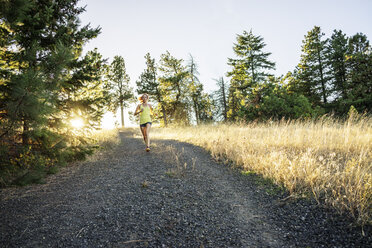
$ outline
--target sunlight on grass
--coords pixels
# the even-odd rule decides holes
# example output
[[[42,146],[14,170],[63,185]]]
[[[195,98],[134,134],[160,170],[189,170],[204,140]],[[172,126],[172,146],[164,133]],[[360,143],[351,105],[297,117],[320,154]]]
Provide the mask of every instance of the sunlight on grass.
[[[94,140],[96,144],[104,148],[110,148],[120,143],[119,130],[115,128],[116,129],[104,129],[95,131],[90,134],[90,138]]]
[[[270,122],[263,124],[252,123],[245,125],[228,125],[188,127],[153,129],[152,138],[173,139],[189,142],[207,149],[216,159],[231,162],[247,171],[253,171],[272,179],[279,185],[283,185],[293,194],[300,194],[311,192],[317,200],[332,206],[341,211],[347,211],[353,215],[360,224],[371,223],[372,211],[371,207],[372,195],[372,121],[369,117],[357,121],[351,120],[343,122],[325,118],[315,122],[310,121],[306,122],[294,121]]]

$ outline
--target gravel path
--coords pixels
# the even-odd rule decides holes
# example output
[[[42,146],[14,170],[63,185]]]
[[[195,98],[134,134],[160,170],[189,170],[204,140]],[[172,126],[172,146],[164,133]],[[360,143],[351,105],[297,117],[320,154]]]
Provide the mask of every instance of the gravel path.
[[[361,236],[361,228],[350,226],[350,220],[321,208],[311,201],[298,199],[282,201],[286,193],[272,193],[272,188],[261,184],[255,175],[243,175],[239,172],[213,160],[209,154],[201,148],[181,142],[154,140],[151,153],[145,153],[143,142],[139,136],[139,130],[126,130],[121,133],[122,143],[112,151],[107,152],[94,161],[87,161],[78,166],[66,168],[59,173],[48,178],[46,184],[15,188],[2,189],[0,193],[0,247],[366,247],[372,243],[370,225],[364,228],[365,236]]]

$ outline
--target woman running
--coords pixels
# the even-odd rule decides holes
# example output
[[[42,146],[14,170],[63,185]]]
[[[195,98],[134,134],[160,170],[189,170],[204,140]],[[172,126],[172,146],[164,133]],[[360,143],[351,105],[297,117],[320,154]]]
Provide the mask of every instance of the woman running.
[[[150,150],[150,138],[149,134],[152,122],[151,118],[152,112],[152,107],[148,102],[148,98],[149,98],[147,94],[143,94],[139,99],[141,103],[137,107],[134,113],[134,115],[140,114],[140,127],[146,146],[146,151],[149,152]]]

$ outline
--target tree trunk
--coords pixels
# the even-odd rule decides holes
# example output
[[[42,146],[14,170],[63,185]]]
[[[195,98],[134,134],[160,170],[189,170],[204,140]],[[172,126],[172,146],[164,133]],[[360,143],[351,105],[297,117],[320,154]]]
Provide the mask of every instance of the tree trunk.
[[[342,68],[342,76],[341,78],[342,82],[341,86],[342,84],[342,94],[344,99],[347,99],[347,93],[346,78],[346,72],[345,65],[343,65]]]
[[[195,102],[198,100],[194,99],[193,98],[194,106],[196,121],[197,125],[199,125],[199,115],[197,107],[197,103]]]
[[[23,146],[24,145],[28,145],[29,141],[28,143],[28,135],[29,127],[27,121],[24,120],[23,123],[22,141]]]
[[[167,121],[165,108],[162,103],[161,99],[161,95],[159,91],[157,89],[156,91],[156,97],[159,104],[161,104],[162,113],[163,115],[163,119],[165,127],[167,127]]]
[[[318,48],[318,56],[319,68],[321,80],[322,91],[323,101],[325,103],[327,103],[326,92],[325,83],[323,73],[323,67],[321,61],[320,52]]]
[[[223,111],[224,121],[227,121],[227,105],[226,101],[225,88],[225,84],[222,76],[221,80],[222,78],[221,82],[222,82],[221,86],[223,99]]]
[[[230,115],[229,119],[234,121],[235,120],[236,120],[237,113],[236,110],[236,98],[234,92],[235,92],[235,88],[231,87],[230,88],[230,96],[231,102],[229,99],[229,104],[231,111],[231,117]]]
[[[123,129],[124,127],[124,110],[123,101],[120,102],[121,116],[121,123]]]
[[[164,124],[166,128],[167,126],[167,120],[165,108],[163,105],[161,105],[162,109]]]

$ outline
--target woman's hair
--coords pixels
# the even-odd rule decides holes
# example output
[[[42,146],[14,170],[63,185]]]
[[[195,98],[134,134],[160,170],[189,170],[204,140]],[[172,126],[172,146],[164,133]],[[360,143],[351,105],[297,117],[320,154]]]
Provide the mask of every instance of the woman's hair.
[[[142,104],[143,102],[143,97],[146,96],[148,100],[148,97],[149,99],[148,94],[144,93],[143,95],[139,97],[139,100]]]

